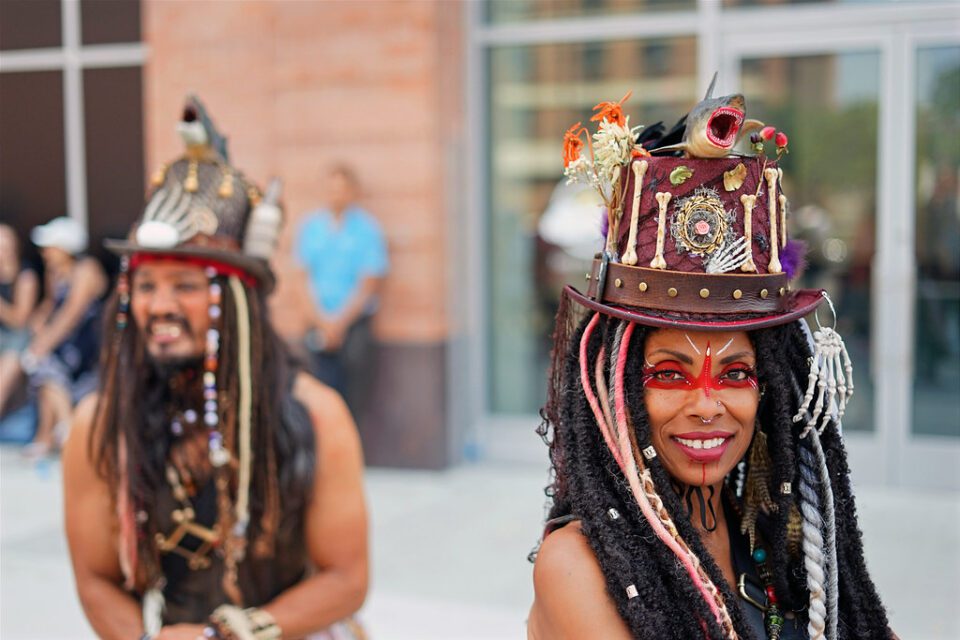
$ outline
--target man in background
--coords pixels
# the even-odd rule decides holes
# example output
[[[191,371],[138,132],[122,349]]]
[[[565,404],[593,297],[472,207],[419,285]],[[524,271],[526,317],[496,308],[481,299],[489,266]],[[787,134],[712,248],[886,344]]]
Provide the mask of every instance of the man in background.
[[[356,203],[359,191],[355,173],[346,165],[336,165],[326,175],[326,197],[328,205],[305,216],[296,239],[296,255],[307,274],[314,310],[305,339],[313,375],[344,395],[355,416],[364,404],[364,391],[370,386],[369,375],[372,370],[372,343],[371,320],[378,307],[378,293],[388,268],[386,244],[377,219]]]

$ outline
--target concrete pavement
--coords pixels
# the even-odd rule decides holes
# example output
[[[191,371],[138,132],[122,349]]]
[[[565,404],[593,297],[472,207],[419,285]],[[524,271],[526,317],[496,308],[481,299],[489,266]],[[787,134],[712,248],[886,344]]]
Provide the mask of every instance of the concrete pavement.
[[[536,542],[544,505],[545,467],[484,463],[461,466],[443,473],[370,469],[366,478],[372,521],[372,578],[370,594],[362,615],[374,640],[505,640],[525,638],[524,620],[532,597],[531,567],[524,558]],[[956,605],[960,600],[956,577],[960,572],[960,496],[952,493],[915,493],[866,487],[858,489],[858,504],[869,566],[889,610],[892,624],[903,640],[937,640],[954,638]],[[62,528],[62,505],[59,462],[55,461],[36,466],[23,462],[14,448],[0,449],[0,637],[4,640],[92,638],[75,595]]]

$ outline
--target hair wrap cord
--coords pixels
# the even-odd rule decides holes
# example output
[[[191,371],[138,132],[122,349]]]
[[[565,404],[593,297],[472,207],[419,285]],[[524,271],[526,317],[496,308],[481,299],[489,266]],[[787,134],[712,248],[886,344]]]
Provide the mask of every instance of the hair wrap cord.
[[[729,614],[716,587],[705,573],[696,555],[686,546],[661,501],[655,512],[648,493],[656,497],[655,487],[648,468],[639,472],[627,421],[624,387],[624,371],[631,338],[636,324],[629,321],[623,329],[617,350],[617,364],[615,368],[615,385],[614,392],[615,412],[621,457],[625,462],[624,472],[632,492],[645,517],[657,535],[674,553],[685,569],[728,638],[734,639],[738,637]]]
[[[799,491],[801,498],[799,507],[803,517],[802,523],[804,564],[809,595],[808,620],[808,633],[811,640],[820,640],[825,636],[827,610],[825,589],[826,571],[826,563],[822,530],[823,523],[820,513],[820,500],[816,485],[820,482],[814,468],[815,463],[814,455],[807,446],[800,445],[799,450],[800,463],[799,467],[800,475]]]
[[[817,497],[816,509],[825,538],[820,542],[822,572],[826,581],[824,588],[826,602],[825,637],[829,640],[838,639],[839,597],[839,579],[836,537],[836,518],[833,489],[820,436],[822,430],[827,425],[831,413],[825,410],[823,425],[820,430],[805,428],[800,436],[801,472],[807,474],[806,478],[815,491],[816,484],[821,485],[823,498],[822,510],[818,492],[813,494]],[[801,319],[797,323],[803,334],[815,363],[817,348],[816,340],[805,320]],[[794,393],[802,404],[806,400],[798,379],[792,379]],[[843,413],[839,413],[832,422],[840,433],[839,417]],[[806,546],[806,515],[804,521],[804,537]]]
[[[250,347],[250,318],[246,294],[243,285],[237,276],[231,274],[229,281],[237,309],[238,363],[239,383],[239,411],[238,415],[239,429],[238,447],[239,459],[238,491],[235,509],[237,528],[233,533],[238,537],[244,537],[249,519],[249,503],[252,455],[251,446],[251,425],[252,391]]]
[[[607,425],[614,424],[610,408],[608,387],[604,375],[605,347],[601,347],[597,360],[595,371],[595,378],[597,386],[597,392],[601,406]]]
[[[584,331],[580,346],[580,359],[581,379],[584,393],[596,419],[597,424],[611,452],[621,469],[625,468],[623,461],[611,435],[609,426],[604,419],[604,415],[600,408],[597,398],[593,392],[589,377],[589,371],[587,351],[589,340],[600,318],[600,314],[596,313],[593,317]]]
[[[125,439],[121,436],[118,443],[118,467],[120,479],[117,496],[116,510],[119,524],[119,563],[124,580],[123,584],[125,589],[132,590],[135,585],[137,562],[137,548],[135,515],[130,496],[130,488],[127,449]]]
[[[619,321],[613,335],[609,358],[609,381],[608,386],[612,393],[616,389],[617,383],[617,372],[621,345],[626,323]],[[612,429],[617,436],[615,439],[619,443],[619,433],[618,431],[620,423],[616,420],[611,418]]]
[[[823,497],[824,529],[825,537],[824,544],[827,573],[826,595],[827,601],[827,617],[826,636],[827,640],[837,640],[838,636],[839,579],[836,540],[835,508],[832,485],[819,432],[812,430],[807,434],[816,461],[819,480],[823,490]]]

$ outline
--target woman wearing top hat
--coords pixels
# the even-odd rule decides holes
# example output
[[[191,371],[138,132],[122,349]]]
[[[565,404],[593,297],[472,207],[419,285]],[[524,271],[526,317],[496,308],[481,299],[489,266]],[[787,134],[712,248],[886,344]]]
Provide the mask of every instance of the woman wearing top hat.
[[[830,318],[812,335],[802,319],[827,298],[822,291],[790,290],[802,250],[786,237],[786,201],[776,160],[786,149],[787,137],[769,127],[752,136],[752,153],[732,155],[734,143],[761,123],[745,121],[742,95],[706,100],[688,115],[683,140],[670,148],[683,155],[659,155],[670,141],[657,126],[637,137],[619,103],[598,104],[595,135],[575,124],[564,139],[565,174],[597,185],[606,206],[606,245],[593,262],[584,293],[568,286],[558,316],[551,384],[543,430],[556,476],[548,491],[553,503],[534,567],[535,599],[527,628],[530,638],[767,639],[883,639],[894,637],[865,564],[840,425],[846,403],[853,391],[852,365]]]

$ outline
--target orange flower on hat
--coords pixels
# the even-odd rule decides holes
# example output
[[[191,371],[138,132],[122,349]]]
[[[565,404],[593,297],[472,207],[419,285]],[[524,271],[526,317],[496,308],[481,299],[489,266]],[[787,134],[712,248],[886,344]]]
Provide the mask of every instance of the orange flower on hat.
[[[622,105],[630,96],[633,92],[628,92],[619,102],[602,102],[594,106],[593,110],[598,112],[591,117],[591,121],[608,121],[621,126],[625,126],[626,120],[622,109]]]
[[[565,168],[579,159],[584,143],[580,135],[583,130],[581,122],[577,122],[565,132],[563,142],[563,159]]]

